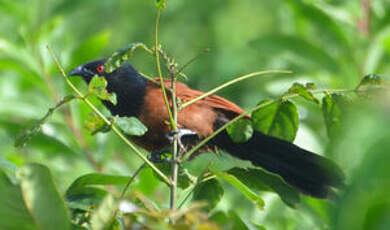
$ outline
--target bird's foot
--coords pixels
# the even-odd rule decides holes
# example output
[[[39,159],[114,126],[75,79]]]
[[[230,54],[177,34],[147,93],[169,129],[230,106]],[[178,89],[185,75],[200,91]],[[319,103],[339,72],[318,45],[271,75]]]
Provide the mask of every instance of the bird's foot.
[[[178,130],[173,130],[167,133],[166,134],[166,138],[172,143],[176,138],[178,142],[180,148],[185,151],[186,149],[183,143],[182,138],[185,137],[194,137],[198,138],[198,137],[197,133],[189,129],[176,129]]]
[[[150,157],[148,158],[149,160],[150,161],[154,163],[158,163],[171,162],[171,160],[168,155],[165,151],[157,151],[153,150],[151,153]]]
[[[152,151],[150,157],[149,156],[148,160],[154,163],[171,163],[175,161],[169,156],[167,155],[169,154],[163,151]],[[179,161],[175,160],[176,163],[179,163]]]

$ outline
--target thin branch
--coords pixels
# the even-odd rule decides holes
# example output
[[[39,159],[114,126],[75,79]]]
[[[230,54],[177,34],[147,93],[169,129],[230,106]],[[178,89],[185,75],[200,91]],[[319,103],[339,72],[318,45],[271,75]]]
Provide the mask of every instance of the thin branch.
[[[174,129],[176,129],[176,125],[173,119],[172,113],[170,107],[168,98],[166,93],[164,81],[160,65],[159,54],[158,34],[158,30],[160,15],[160,8],[157,12],[155,26],[155,49],[154,47],[155,52],[156,62],[156,66],[158,74],[160,81],[160,86],[162,90],[163,94],[164,102],[165,102],[171,126]]]
[[[234,79],[227,82],[209,91],[194,99],[181,104],[180,109],[179,107],[180,110],[187,106],[192,104],[200,100],[204,99],[204,98],[213,94],[220,90],[229,86],[240,81],[256,76],[268,74],[279,73],[284,73],[289,74],[287,73],[292,73],[291,71],[283,70],[267,70],[265,71],[260,71],[247,74]]]
[[[81,133],[79,129],[75,126],[75,123],[69,107],[64,107],[62,111],[66,123],[74,135],[77,143],[83,151],[88,161],[95,170],[99,172],[103,169],[101,167],[94,158],[89,149],[86,143],[86,141],[84,137]],[[60,98],[58,94],[55,86],[51,78],[51,77],[47,71],[45,71],[44,64],[44,63],[41,56],[39,54],[38,58],[39,62],[39,65],[45,80],[49,88],[50,92],[50,93],[56,102],[56,103],[60,103]]]
[[[69,79],[66,74],[63,68],[59,62],[52,49],[48,45],[47,49],[48,47],[49,52],[52,57],[65,80],[66,82],[73,91],[94,111],[107,125],[111,126],[112,131],[127,145],[128,145],[133,152],[139,157],[161,177],[166,183],[171,184],[171,182],[160,170],[141,153],[119,130],[119,129],[114,126],[83,94],[77,89]]]
[[[124,197],[129,187],[134,180],[137,176],[142,170],[146,165],[146,163],[143,163],[133,174],[131,178],[130,178],[128,182],[122,191],[120,196],[120,200],[122,200]]]

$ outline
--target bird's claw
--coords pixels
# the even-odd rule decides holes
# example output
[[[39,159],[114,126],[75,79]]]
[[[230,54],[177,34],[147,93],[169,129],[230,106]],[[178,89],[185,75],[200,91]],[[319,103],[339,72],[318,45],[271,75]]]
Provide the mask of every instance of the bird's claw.
[[[152,151],[150,157],[148,158],[149,160],[150,161],[154,163],[172,163],[174,160],[170,158],[167,155],[166,157],[166,153],[159,151]],[[164,158],[161,156],[165,156]],[[178,163],[178,161],[175,162]]]
[[[154,163],[159,163],[170,162],[170,159],[168,157],[164,157],[164,158],[161,156],[167,155],[163,152],[159,151],[152,151],[150,157],[148,158],[149,160],[150,161]]]
[[[166,138],[172,143],[176,138],[177,140],[179,145],[181,149],[185,150],[185,147],[182,141],[182,138],[186,136],[197,136],[197,133],[189,129],[179,129],[175,130],[172,130],[167,133],[166,134]]]

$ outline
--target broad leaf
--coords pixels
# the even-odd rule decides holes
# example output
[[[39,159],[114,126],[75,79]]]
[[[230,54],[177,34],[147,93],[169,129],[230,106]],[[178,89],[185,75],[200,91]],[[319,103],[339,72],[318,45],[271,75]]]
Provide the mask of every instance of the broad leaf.
[[[70,229],[70,222],[65,205],[61,197],[56,188],[51,175],[47,167],[39,164],[27,164],[18,170],[17,174],[17,178],[20,184],[21,192],[27,208],[39,229],[45,230],[58,229],[62,229],[66,230]]]
[[[84,191],[83,189],[86,187],[93,185],[126,185],[130,179],[130,177],[128,176],[121,176],[105,174],[97,173],[91,173],[82,176],[76,179],[69,187],[66,192],[66,195],[69,196],[74,194],[78,194],[80,191]]]
[[[93,135],[99,132],[107,132],[110,130],[110,126],[109,126],[98,116],[94,113],[90,113],[87,118],[84,122],[84,125],[88,132],[89,133],[92,135]]]
[[[118,208],[119,203],[118,203],[112,195],[107,195],[103,202],[102,203],[99,207],[93,214],[91,220],[91,226],[93,230],[119,230],[121,229],[117,220],[116,219],[116,215]]]
[[[265,204],[264,200],[258,195],[249,188],[243,183],[231,174],[220,172],[219,172],[215,174],[220,178],[225,180],[235,187],[238,191],[239,191],[251,202],[258,208],[262,210],[264,208]]]
[[[99,99],[109,101],[113,104],[116,105],[117,102],[116,97],[117,96],[112,95],[115,93],[110,93],[106,90],[107,84],[107,82],[104,77],[94,76],[90,82],[88,88],[89,86],[89,93],[90,93],[98,97]]]
[[[226,129],[233,142],[238,143],[242,143],[247,141],[252,137],[253,133],[253,128],[249,119],[242,118],[234,122],[230,125]]]
[[[296,189],[285,183],[285,181],[279,176],[275,174],[271,173],[259,168],[250,168],[246,169],[240,168],[233,168],[227,172],[235,177],[251,189],[258,191],[268,191],[270,190],[278,194],[281,199],[289,206],[295,208],[298,203],[300,202],[300,198],[299,194]]]
[[[283,139],[292,142],[295,138],[298,128],[298,114],[296,106],[292,102],[288,101],[280,101],[266,105],[252,113],[252,121],[254,129],[263,133],[269,135]],[[266,104],[270,102],[269,100],[265,100],[259,103],[262,104]]]
[[[215,179],[211,179],[204,182],[199,183],[194,189],[193,194],[193,200],[198,201],[207,201],[208,203],[207,209],[210,210],[214,209],[221,199],[224,193],[224,191],[219,181]]]
[[[18,170],[17,166],[10,162],[2,159],[0,157],[0,171],[1,171],[7,175],[9,179],[13,184],[17,184],[16,173],[17,169]]]
[[[90,211],[91,207],[97,206],[101,203],[108,193],[106,190],[95,187],[91,187],[87,186],[89,187],[81,187],[76,190],[74,190],[70,193],[66,194],[66,202],[68,207],[72,209],[84,210],[85,211]]]
[[[135,117],[115,117],[115,124],[122,130],[124,134],[132,136],[140,136],[144,135],[147,131],[147,127],[140,121]]]
[[[238,230],[249,230],[249,229],[246,225],[241,219],[234,211],[230,211],[226,214],[225,212],[219,211],[215,213],[210,217],[210,220],[215,222],[224,229]]]
[[[299,83],[294,83],[290,88],[288,91],[288,94],[297,94],[305,99],[309,101],[315,102],[315,103],[319,104],[319,100],[314,96],[312,92],[308,91],[308,88],[306,87],[312,88],[314,87],[315,89],[315,85],[311,84],[308,84],[307,87]]]
[[[37,230],[38,228],[35,223],[33,216],[31,215],[24,202],[20,187],[12,183],[4,172],[0,168],[0,229],[15,230]]]

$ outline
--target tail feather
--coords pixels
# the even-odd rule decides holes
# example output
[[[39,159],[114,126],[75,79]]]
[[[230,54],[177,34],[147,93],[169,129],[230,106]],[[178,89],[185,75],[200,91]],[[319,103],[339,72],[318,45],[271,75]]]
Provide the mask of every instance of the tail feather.
[[[329,198],[333,193],[332,187],[341,189],[344,185],[344,177],[343,173],[335,163],[321,156],[308,151],[286,141],[263,134],[259,132],[254,132],[253,137],[248,141],[244,143],[234,143],[225,131],[219,134],[215,137],[214,142],[218,147],[225,150],[232,155],[241,159],[251,161],[254,165],[262,167],[269,171],[280,175],[286,182],[295,187],[301,192],[308,195],[319,198]]]

